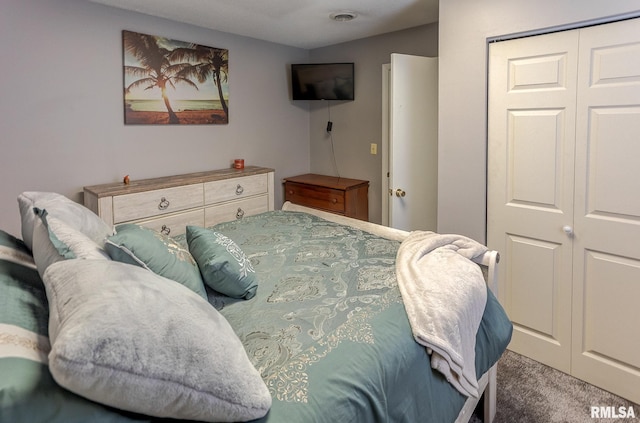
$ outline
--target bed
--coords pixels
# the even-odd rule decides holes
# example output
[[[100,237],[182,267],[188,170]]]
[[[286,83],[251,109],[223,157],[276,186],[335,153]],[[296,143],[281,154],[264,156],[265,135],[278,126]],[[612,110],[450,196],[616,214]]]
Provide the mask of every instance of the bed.
[[[3,232],[0,238],[0,303],[0,375],[0,421],[56,422],[95,421],[111,422],[181,420],[270,422],[467,422],[484,392],[484,421],[491,421],[495,412],[495,365],[511,338],[512,325],[490,289],[495,279],[497,252],[488,251],[473,259],[484,269],[486,302],[474,341],[474,374],[478,380],[477,395],[464,395],[438,371],[432,369],[427,348],[415,341],[395,269],[398,249],[411,234],[286,203],[282,209],[207,228],[191,228],[186,235],[171,238],[140,227],[105,228],[77,204],[51,193],[25,193],[20,199],[24,241]]]

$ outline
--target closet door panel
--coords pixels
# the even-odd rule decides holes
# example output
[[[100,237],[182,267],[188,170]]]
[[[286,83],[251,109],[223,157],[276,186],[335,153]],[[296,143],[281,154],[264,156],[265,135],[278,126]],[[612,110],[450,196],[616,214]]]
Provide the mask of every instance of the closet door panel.
[[[488,246],[501,252],[506,271],[499,274],[499,298],[513,322],[514,330],[510,349],[566,372],[570,371],[571,321],[571,271],[572,241],[562,229],[573,220],[573,191],[575,127],[575,96],[578,38],[576,33],[566,32],[490,44],[489,92],[488,219]]]
[[[590,218],[599,218],[610,221],[613,219],[632,222],[640,216],[640,173],[638,145],[640,141],[640,106],[598,107],[590,108],[589,115],[588,150],[586,154],[587,167],[586,172],[586,182],[585,213]]]
[[[588,312],[585,317],[584,325],[585,329],[582,339],[581,351],[591,357],[591,359],[612,365],[623,362],[625,367],[640,368],[640,342],[637,336],[632,336],[631,328],[618,322],[629,322],[637,319],[637,300],[639,294],[637,284],[633,281],[640,281],[640,267],[638,261],[596,251],[585,251],[585,263],[586,269],[584,281],[585,289],[584,304]],[[612,278],[611,275],[618,275],[618,278]],[[632,295],[619,295],[624,292]]]
[[[576,175],[575,218],[572,373],[578,377],[639,403],[640,399],[640,330],[640,308],[637,303],[640,296],[640,160],[640,20],[635,19],[582,29],[580,35],[576,124],[578,141],[576,145]]]
[[[558,296],[558,291],[562,289],[559,268],[554,262],[561,261],[562,247],[558,244],[517,236],[508,236],[507,249],[511,259],[505,263],[505,271],[511,280],[510,287],[510,299],[511,308],[510,317],[513,321],[518,322],[519,331],[531,337],[541,338],[550,343],[557,343],[561,340],[562,334],[557,319],[554,319],[554,304]]]

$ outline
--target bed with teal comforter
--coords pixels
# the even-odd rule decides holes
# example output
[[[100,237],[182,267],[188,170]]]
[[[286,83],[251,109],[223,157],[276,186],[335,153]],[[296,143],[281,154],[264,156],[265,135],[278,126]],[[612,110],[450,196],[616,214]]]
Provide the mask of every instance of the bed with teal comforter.
[[[273,211],[208,228],[234,241],[255,272],[257,289],[251,299],[234,299],[207,288],[208,302],[222,314],[240,340],[251,363],[262,378],[272,398],[272,405],[265,417],[254,421],[262,423],[368,422],[454,422],[467,399],[430,366],[430,359],[424,347],[415,342],[396,278],[395,263],[400,241],[385,238],[362,229],[297,211]],[[47,326],[49,311],[45,289],[29,251],[22,241],[0,231],[0,421],[61,423],[78,422],[175,422],[119,410],[74,394],[58,385],[50,373],[46,358],[50,349]],[[497,362],[510,340],[512,325],[490,290],[476,339],[475,367],[478,378]],[[186,236],[175,237],[176,243],[188,248]],[[110,276],[96,275],[98,285]]]
[[[432,370],[426,350],[414,340],[397,284],[394,265],[399,242],[383,238],[361,230],[331,222],[306,213],[274,211],[209,228],[233,239],[251,261],[258,279],[256,296],[249,300],[236,300],[209,292],[209,300],[225,316],[240,338],[250,359],[265,381],[274,399],[271,409],[261,422],[454,422],[466,399],[436,371]],[[476,369],[478,379],[498,360],[510,340],[512,325],[493,294],[489,290],[487,304],[476,340]]]

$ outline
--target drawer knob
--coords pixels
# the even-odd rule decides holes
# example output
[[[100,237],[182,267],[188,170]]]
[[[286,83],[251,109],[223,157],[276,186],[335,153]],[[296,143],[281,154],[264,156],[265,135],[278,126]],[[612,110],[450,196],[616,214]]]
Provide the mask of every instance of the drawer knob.
[[[158,209],[161,210],[165,210],[169,207],[170,203],[165,197],[162,197],[158,206]]]
[[[168,236],[170,234],[171,230],[170,228],[165,225],[162,225],[162,227],[160,231],[163,234]]]
[[[293,190],[289,190],[288,193],[289,195],[293,195],[294,193],[294,191]]]
[[[336,198],[332,198],[332,200],[331,200],[333,204],[336,204],[337,203],[337,199]]]
[[[236,215],[236,219],[242,219],[244,217],[245,213],[241,208],[238,208]]]
[[[237,196],[238,195],[241,195],[243,193],[244,189],[240,184],[238,184],[235,192]]]

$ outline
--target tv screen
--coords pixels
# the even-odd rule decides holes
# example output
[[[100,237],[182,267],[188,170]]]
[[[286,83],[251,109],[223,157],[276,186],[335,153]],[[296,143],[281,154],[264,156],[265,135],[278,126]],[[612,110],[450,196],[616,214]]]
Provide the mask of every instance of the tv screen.
[[[354,63],[318,63],[314,64],[291,64],[292,96],[293,100],[354,100]]]

